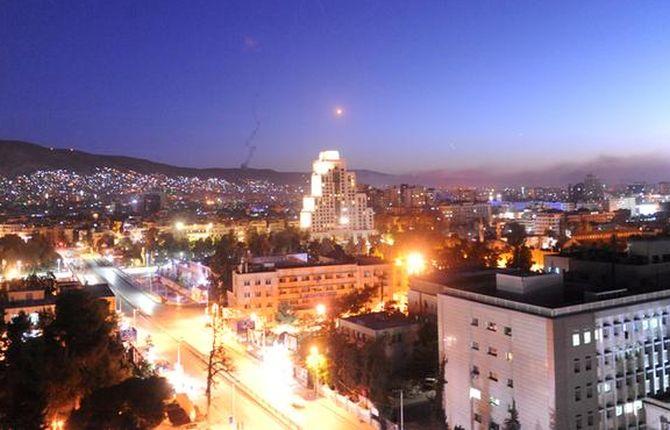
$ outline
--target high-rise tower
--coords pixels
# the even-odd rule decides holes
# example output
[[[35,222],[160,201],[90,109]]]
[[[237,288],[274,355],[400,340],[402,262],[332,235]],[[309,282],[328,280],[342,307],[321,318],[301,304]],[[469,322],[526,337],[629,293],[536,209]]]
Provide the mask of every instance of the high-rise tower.
[[[311,178],[311,193],[303,198],[303,207],[300,214],[300,227],[309,230],[313,238],[335,237],[339,241],[366,239],[374,230],[373,210],[367,207],[367,198],[365,193],[356,192],[356,173],[347,171],[345,159],[341,159],[338,151],[321,151],[318,159],[313,162],[313,172]]]

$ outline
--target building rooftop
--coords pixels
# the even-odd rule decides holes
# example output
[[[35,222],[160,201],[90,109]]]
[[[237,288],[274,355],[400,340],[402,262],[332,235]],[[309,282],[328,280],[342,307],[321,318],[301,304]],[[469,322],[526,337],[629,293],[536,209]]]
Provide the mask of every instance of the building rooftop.
[[[454,279],[442,273],[436,273],[411,280],[411,289],[424,289],[436,284],[440,286],[438,295],[447,295],[520,311],[550,317],[554,317],[608,307],[624,305],[670,297],[670,277],[666,281],[655,285],[624,288],[607,288],[584,283],[563,280],[559,283],[536,289],[531,289],[523,294],[500,288],[496,281],[497,274],[504,273],[515,276],[513,272],[494,270],[489,270],[467,277]]]
[[[342,320],[368,328],[372,330],[381,330],[406,326],[417,324],[417,321],[408,317],[401,313],[372,312],[374,313],[369,313],[346,318],[342,318]]]
[[[249,264],[245,271],[237,270],[237,273],[249,273],[272,272],[281,269],[320,267],[343,265],[351,265],[366,266],[371,265],[388,264],[385,260],[374,257],[353,257],[348,259],[336,260],[329,259],[316,262],[306,262],[295,259],[291,259],[273,262],[269,264]]]

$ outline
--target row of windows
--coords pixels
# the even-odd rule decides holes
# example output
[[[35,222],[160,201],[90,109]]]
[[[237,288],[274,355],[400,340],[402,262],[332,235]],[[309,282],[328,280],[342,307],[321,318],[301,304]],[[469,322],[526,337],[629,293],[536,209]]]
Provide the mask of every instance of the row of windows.
[[[499,377],[496,371],[489,371],[488,378],[488,379],[492,381],[497,382],[499,381]],[[480,375],[480,371],[478,366],[474,365],[473,365],[471,370],[472,376],[476,378]],[[513,380],[514,379],[508,378],[506,382],[506,384],[509,388],[513,388],[514,386]]]
[[[487,349],[487,354],[494,357],[498,357],[499,353],[498,349],[494,347],[490,346]],[[476,351],[480,351],[480,346],[478,341],[472,341],[471,344],[471,349]],[[513,357],[513,353],[509,351],[505,353],[505,357],[507,361],[512,361]]]
[[[585,392],[587,400],[588,399],[593,398],[594,391],[593,388],[593,384],[591,383],[587,383],[585,387]],[[577,403],[578,402],[582,400],[582,390],[581,386],[576,386],[574,390],[574,399]]]
[[[579,414],[575,416],[575,428],[579,430],[583,428],[583,421],[582,416],[583,415]],[[592,411],[587,412],[586,425],[588,427],[592,427],[594,424],[594,415]]]
[[[251,304],[246,304],[244,305],[244,309],[251,309],[255,307],[255,308],[259,309],[263,307],[262,303],[258,302],[260,303],[256,303],[255,306],[249,305]],[[266,305],[267,308],[269,308],[273,307],[273,304],[270,302],[269,301]]]
[[[498,330],[498,325],[494,322],[490,321],[486,323],[485,328],[490,331],[497,332]],[[503,326],[503,333],[508,336],[512,336],[512,328],[507,326]],[[477,318],[472,318],[471,322],[471,326],[478,327],[479,327],[479,319]]]
[[[250,292],[244,292],[243,295],[244,298],[250,298],[252,297],[252,293]],[[258,291],[254,293],[254,295],[256,298],[260,298],[262,295],[263,294],[259,291]],[[271,297],[272,295],[273,294],[269,291],[267,291],[265,295],[267,297]]]
[[[616,321],[612,330],[612,334],[617,338],[622,332],[627,340],[629,337],[629,333],[650,330],[654,330],[667,324],[666,317],[655,316],[632,322],[630,321],[621,323]],[[593,338],[597,341],[610,338],[610,329],[609,325],[592,330],[584,330],[580,336],[580,332],[576,332],[572,334],[572,346],[579,346],[582,344],[590,344]]]
[[[265,285],[271,285],[272,281],[270,278],[266,278],[264,281]],[[243,283],[244,286],[250,286],[251,284],[251,280],[244,280]],[[261,285],[261,281],[260,279],[256,279],[254,282],[254,285]]]

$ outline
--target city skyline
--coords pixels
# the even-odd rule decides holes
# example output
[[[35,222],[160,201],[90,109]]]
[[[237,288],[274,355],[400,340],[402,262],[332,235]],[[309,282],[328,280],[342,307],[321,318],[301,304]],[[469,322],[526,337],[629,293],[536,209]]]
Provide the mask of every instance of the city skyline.
[[[345,152],[352,166],[396,174],[429,170],[512,170],[535,165],[538,170],[572,160],[599,160],[605,157],[667,158],[668,77],[670,37],[663,26],[670,14],[666,3],[630,4],[589,3],[533,4],[436,3],[411,6],[399,2],[378,4],[302,4],[285,7],[269,5],[215,4],[206,2],[187,9],[170,2],[157,7],[129,4],[31,8],[19,3],[5,5],[0,33],[6,62],[0,85],[6,103],[0,103],[0,136],[60,147],[71,147],[90,152],[136,156],[167,163],[198,167],[237,167],[245,161],[252,145],[257,148],[249,166],[299,171],[317,151],[334,147]]]

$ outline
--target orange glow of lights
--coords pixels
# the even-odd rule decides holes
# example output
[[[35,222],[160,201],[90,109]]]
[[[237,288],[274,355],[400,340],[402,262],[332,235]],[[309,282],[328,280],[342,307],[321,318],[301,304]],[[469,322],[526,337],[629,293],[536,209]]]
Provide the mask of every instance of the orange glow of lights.
[[[405,261],[407,273],[410,275],[417,275],[425,272],[426,268],[426,261],[424,257],[421,253],[413,252],[408,254]]]

